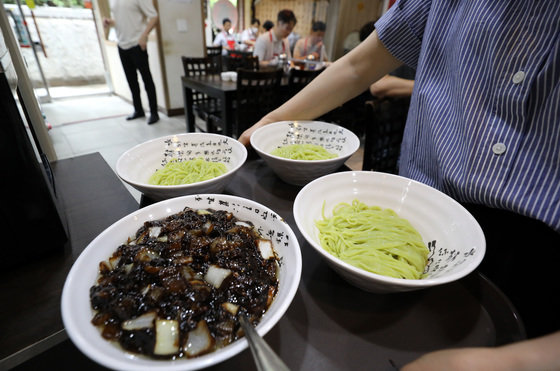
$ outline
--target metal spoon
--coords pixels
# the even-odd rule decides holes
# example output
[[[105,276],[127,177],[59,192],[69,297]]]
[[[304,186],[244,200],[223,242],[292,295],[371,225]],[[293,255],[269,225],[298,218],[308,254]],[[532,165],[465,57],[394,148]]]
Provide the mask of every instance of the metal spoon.
[[[256,366],[259,371],[289,371],[289,369],[279,357],[256,331],[251,324],[243,314],[239,314],[239,320],[249,344]]]

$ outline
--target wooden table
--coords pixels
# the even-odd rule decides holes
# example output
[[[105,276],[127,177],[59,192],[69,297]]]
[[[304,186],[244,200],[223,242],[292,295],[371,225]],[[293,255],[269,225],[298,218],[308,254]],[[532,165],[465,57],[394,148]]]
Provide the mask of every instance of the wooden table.
[[[225,135],[231,136],[233,132],[234,113],[233,108],[233,102],[235,98],[238,83],[230,81],[223,81],[219,75],[206,75],[204,76],[191,76],[193,77],[183,76],[182,78],[183,94],[185,111],[186,125],[187,132],[195,132],[195,117],[193,109],[193,103],[192,92],[193,90],[201,92],[220,101],[221,113],[222,120],[225,124]]]
[[[525,339],[524,330],[514,308],[495,286],[476,271],[465,278],[454,283],[419,291],[395,294],[373,294],[362,291],[350,285],[331,269],[304,239],[296,226],[292,211],[294,199],[301,188],[282,182],[261,159],[249,159],[236,174],[224,193],[251,199],[268,206],[285,219],[295,232],[301,247],[303,262],[302,276],[297,293],[285,315],[264,338],[292,370],[392,370],[428,352],[438,349],[469,346],[493,346]],[[25,363],[24,369],[71,367],[75,369],[102,369],[83,355],[67,340]],[[236,356],[210,369],[214,370],[256,370],[250,352],[246,350]],[[134,202],[123,207],[107,206],[107,212],[112,215],[104,221],[109,224],[117,218],[116,209],[134,208]],[[46,321],[60,315],[52,313],[41,320]],[[144,198],[141,205],[150,203]],[[62,278],[56,283],[62,287]],[[13,331],[17,325],[10,325]]]
[[[138,208],[139,205],[98,152],[96,153],[51,163],[62,208],[65,213],[68,227],[69,239],[63,252],[13,269],[0,271],[0,291],[2,295],[0,310],[0,370],[11,368],[33,357],[67,339],[60,312],[60,302],[63,285],[70,268],[83,249],[101,232],[114,222]]]

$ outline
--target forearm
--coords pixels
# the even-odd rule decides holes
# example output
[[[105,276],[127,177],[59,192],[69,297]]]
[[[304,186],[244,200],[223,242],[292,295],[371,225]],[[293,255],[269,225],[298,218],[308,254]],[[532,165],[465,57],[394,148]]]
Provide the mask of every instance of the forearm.
[[[147,23],[146,27],[143,33],[142,32],[142,37],[143,37],[147,38],[150,32],[154,29],[158,22],[159,17],[157,15],[156,17],[150,18]]]
[[[265,121],[270,122],[285,120],[302,120],[313,119],[333,109],[367,89],[369,85],[400,65],[401,63],[391,55],[378,38],[375,31],[370,37],[349,53],[335,62],[295,96],[276,110],[265,116]]]
[[[507,364],[509,363],[508,368],[512,370],[560,370],[560,331],[552,334],[542,337],[508,345],[497,349],[500,359],[508,360]]]

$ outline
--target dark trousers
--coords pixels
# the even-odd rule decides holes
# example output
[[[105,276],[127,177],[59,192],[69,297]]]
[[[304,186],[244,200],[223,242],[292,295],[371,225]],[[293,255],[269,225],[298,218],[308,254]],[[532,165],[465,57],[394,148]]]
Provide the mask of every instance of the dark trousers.
[[[135,112],[140,113],[144,112],[142,105],[137,74],[137,70],[140,72],[148,98],[151,115],[157,115],[158,111],[157,106],[157,102],[155,86],[151,74],[148,61],[148,56],[147,51],[141,49],[139,45],[126,50],[118,48],[120,57],[129,87],[131,91],[133,102]]]
[[[501,289],[517,309],[525,326],[529,338],[543,335],[560,330],[560,306],[557,302],[560,295],[560,233],[556,232],[543,223],[511,212],[483,207],[479,205],[466,204],[465,206],[477,220],[483,229],[486,240],[486,254],[478,269]]]

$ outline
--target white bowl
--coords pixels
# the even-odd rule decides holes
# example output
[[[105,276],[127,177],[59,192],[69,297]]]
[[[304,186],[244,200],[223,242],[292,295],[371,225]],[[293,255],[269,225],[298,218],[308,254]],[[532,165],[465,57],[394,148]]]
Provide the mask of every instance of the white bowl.
[[[121,179],[154,200],[159,200],[197,193],[221,193],[234,174],[244,163],[247,157],[247,151],[244,145],[232,138],[224,135],[205,133],[183,133],[158,138],[142,143],[132,148],[121,155],[116,164],[116,172]],[[190,160],[201,157],[211,161],[224,163],[227,169],[226,173],[215,178],[196,183],[170,186],[148,184],[148,180],[155,171],[162,168],[169,159]]]
[[[239,219],[253,222],[255,227],[274,234],[271,238],[274,244],[274,249],[282,262],[279,271],[279,287],[276,297],[256,328],[258,333],[263,336],[279,321],[289,306],[298,288],[302,265],[300,248],[296,237],[289,225],[276,213],[264,206],[253,201],[229,195],[208,194],[186,196],[163,201],[141,209],[121,219],[109,227],[91,242],[76,260],[68,275],[63,289],[61,306],[64,325],[69,337],[80,350],[93,360],[109,368],[125,370],[189,370],[207,367],[225,360],[239,353],[247,347],[246,339],[242,338],[219,350],[196,358],[172,360],[156,360],[126,352],[119,347],[103,339],[95,326],[91,324],[92,314],[89,297],[89,290],[97,278],[99,262],[108,258],[114,251],[140,228],[145,221],[159,219],[181,211],[187,206],[195,209],[208,208],[219,210],[229,210]]]
[[[343,165],[345,161],[357,151],[360,145],[359,138],[350,130],[334,124],[317,121],[284,121],[262,126],[251,135],[250,141],[252,146],[255,150],[281,179],[288,183],[296,185],[304,185],[312,180],[335,171]],[[311,144],[323,146],[327,151],[338,154],[336,158],[325,160],[309,161],[288,159],[272,155],[270,152],[279,147],[292,144]]]
[[[324,176],[304,186],[295,199],[293,211],[296,224],[306,240],[325,260],[331,267],[350,283],[364,290],[372,292],[394,292],[416,290],[455,281],[472,272],[480,263],[484,257],[486,245],[483,232],[475,218],[460,204],[440,191],[419,182],[395,175],[377,172],[349,171]],[[416,280],[394,278],[372,273],[353,266],[332,255],[321,247],[315,222],[322,219],[322,208],[325,201],[325,216],[331,216],[334,206],[342,202],[351,203],[355,198],[368,205],[392,209],[401,217],[407,219],[420,234],[430,251],[425,278]]]

